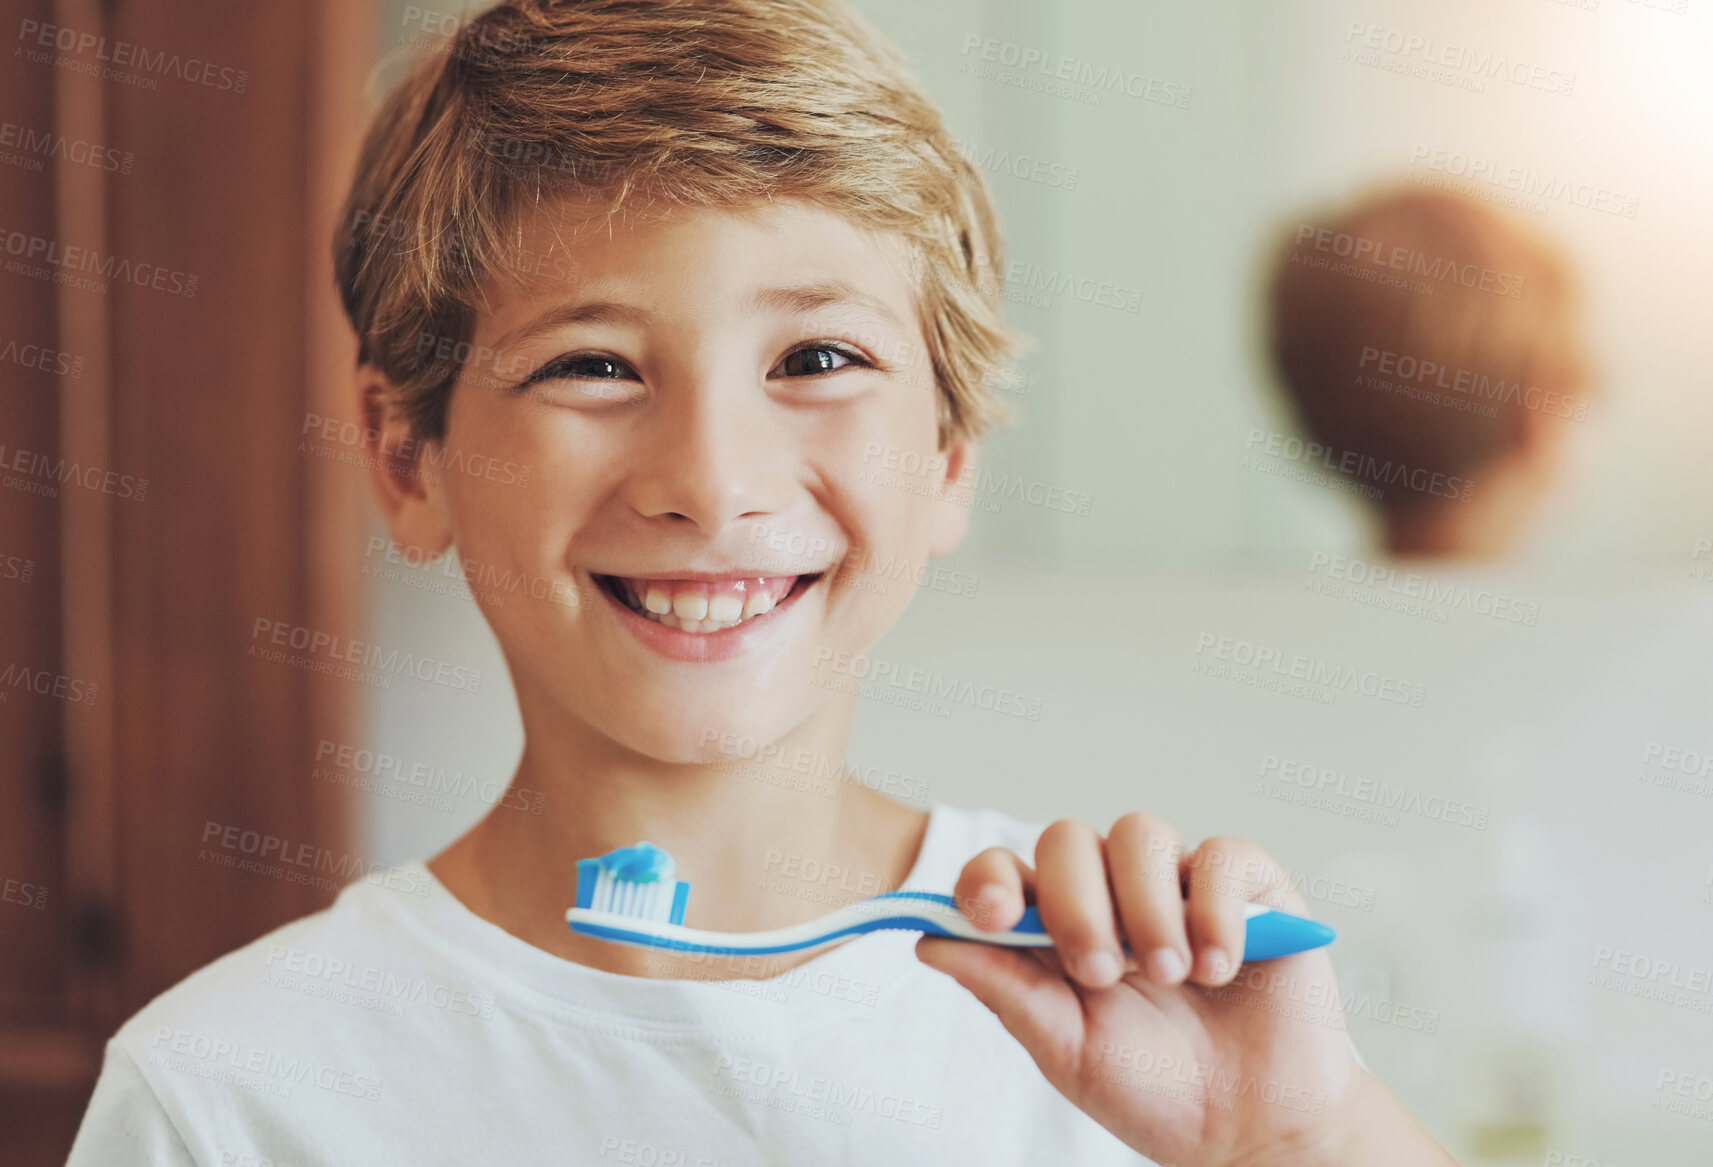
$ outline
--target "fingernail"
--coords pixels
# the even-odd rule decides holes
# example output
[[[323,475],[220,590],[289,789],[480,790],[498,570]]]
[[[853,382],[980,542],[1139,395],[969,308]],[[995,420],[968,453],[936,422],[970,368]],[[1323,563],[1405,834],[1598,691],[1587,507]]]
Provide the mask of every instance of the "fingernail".
[[[1105,986],[1116,982],[1122,976],[1122,964],[1116,955],[1108,950],[1099,949],[1084,955],[1080,965],[1082,972],[1080,979],[1089,985]]]
[[[1150,978],[1158,984],[1171,985],[1179,983],[1188,972],[1184,956],[1174,948],[1158,948],[1149,953],[1147,960],[1147,970]]]
[[[1203,951],[1199,958],[1202,978],[1217,980],[1223,979],[1232,967],[1229,955],[1222,949],[1212,948]]]

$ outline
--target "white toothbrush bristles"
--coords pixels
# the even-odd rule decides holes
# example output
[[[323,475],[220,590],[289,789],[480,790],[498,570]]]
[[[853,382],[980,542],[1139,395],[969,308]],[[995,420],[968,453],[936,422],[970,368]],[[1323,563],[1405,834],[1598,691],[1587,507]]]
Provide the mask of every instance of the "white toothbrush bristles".
[[[602,871],[598,878],[591,902],[592,909],[644,920],[665,922],[670,920],[676,883],[670,880],[658,880],[642,883],[617,878],[612,872]]]

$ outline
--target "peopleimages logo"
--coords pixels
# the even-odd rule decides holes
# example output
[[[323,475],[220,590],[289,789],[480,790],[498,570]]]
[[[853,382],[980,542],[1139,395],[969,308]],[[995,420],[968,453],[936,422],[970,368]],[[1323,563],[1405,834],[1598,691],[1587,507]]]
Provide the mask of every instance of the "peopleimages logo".
[[[958,704],[1018,718],[1039,721],[1044,707],[1043,700],[989,684],[981,684],[921,667],[907,667],[890,660],[819,647],[813,660],[817,674],[828,665],[835,675],[828,686],[836,691],[846,691],[849,681],[868,682],[855,687],[859,695],[877,697],[891,689],[901,689],[931,702]]]
[[[0,902],[11,903],[38,910],[45,909],[47,905],[48,889],[40,885],[8,878],[0,888]]]
[[[1292,252],[1292,262],[1300,262],[1302,244],[1307,244],[1316,251],[1358,264],[1368,264],[1373,268],[1404,273],[1512,299],[1522,298],[1527,277],[1440,255],[1434,255],[1400,244],[1393,244],[1304,222],[1296,230],[1294,241],[1298,249]]]
[[[990,173],[1004,173],[1036,184],[1069,190],[1076,188],[1081,169],[1063,163],[1034,157],[1026,153],[1014,153],[1007,149],[955,141],[954,146],[959,154],[974,167]]]
[[[496,1014],[496,1001],[491,995],[460,986],[445,984],[419,975],[403,973],[313,951],[271,943],[264,964],[264,983],[313,996],[333,999],[325,990],[348,990],[360,995],[369,993],[388,1006],[401,1007],[407,1004],[419,1004],[453,1013],[489,1019]],[[402,1008],[388,1008],[393,1015],[402,1015]]]
[[[1370,373],[1376,371],[1389,378],[1469,396],[1496,405],[1510,404],[1560,417],[1586,420],[1590,404],[1584,399],[1536,386],[1525,386],[1521,380],[1509,381],[1502,377],[1495,380],[1486,374],[1372,346],[1363,346],[1357,368]]]
[[[980,62],[1016,70],[1014,77],[960,63],[959,71],[1008,83],[1027,82],[1021,87],[1035,89],[1049,83],[1061,83],[1058,88],[1045,90],[1063,96],[1074,96],[1088,104],[1099,104],[1103,92],[1121,91],[1129,96],[1181,109],[1188,108],[1192,95],[1192,87],[1158,78],[1153,78],[1112,65],[1097,65],[1089,61],[1061,54],[1049,55],[1040,49],[971,33],[964,36],[961,56],[967,57],[974,53]],[[1091,92],[1081,96],[1066,87],[1077,87]]]
[[[1632,952],[1609,945],[1597,945],[1594,953],[1593,968],[1588,975],[1587,985],[1704,1014],[1713,1014],[1713,970],[1651,955]]]
[[[1258,672],[1265,670],[1330,692],[1349,691],[1390,703],[1419,707],[1425,702],[1426,687],[1422,684],[1300,653],[1287,653],[1277,647],[1207,632],[1198,635],[1195,651],[1197,656],[1205,655],[1215,661],[1229,663]]]
[[[758,1095],[745,1091],[726,1090],[721,1093],[775,1108],[798,1109],[791,1102],[833,1109],[835,1115],[815,1114],[848,1125],[850,1113],[859,1112],[938,1130],[943,1122],[943,1108],[923,1101],[823,1076],[805,1077],[798,1069],[721,1053],[713,1071],[717,1085],[722,1079],[734,1085],[753,1087],[766,1093]]]
[[[704,1155],[664,1144],[607,1134],[602,1137],[599,1158],[625,1164],[633,1164],[637,1167],[728,1167],[727,1160],[710,1158]]]
[[[1639,197],[1614,191],[1608,188],[1517,165],[1506,165],[1492,159],[1418,143],[1411,149],[1411,166],[1420,166],[1473,184],[1480,183],[1502,188],[1525,197],[1568,203],[1575,206],[1631,219],[1637,218]]]
[[[8,257],[3,271],[105,294],[110,281],[115,281],[193,299],[198,289],[199,276],[149,261],[135,262],[129,258],[16,230],[0,228],[0,250]]]
[[[378,1100],[382,1087],[381,1079],[342,1069],[305,1057],[253,1045],[245,1041],[215,1037],[162,1025],[155,1028],[151,1042],[150,1063],[176,1070],[289,1097],[292,1085],[303,1084],[364,1100]],[[205,1064],[193,1069],[193,1063]]]
[[[1445,606],[1511,623],[1534,627],[1539,621],[1539,605],[1459,582],[1438,580],[1431,576],[1321,551],[1313,552],[1309,572],[1311,577],[1323,574],[1327,579],[1354,585],[1343,594],[1348,598],[1359,589],[1376,596],[1389,595],[1405,600]]]
[[[1255,428],[1250,430],[1244,449],[1304,465],[1312,465],[1377,486],[1390,487],[1398,486],[1420,493],[1448,499],[1467,500],[1472,496],[1474,483],[1468,479],[1389,459],[1382,459],[1352,450],[1339,450],[1323,444],[1280,433]]]
[[[240,94],[246,91],[249,71],[220,66],[194,57],[187,58],[124,40],[109,41],[105,36],[23,18],[20,23],[17,39],[20,45],[14,55],[44,64],[48,53],[29,49],[32,43],[40,49],[78,56],[91,53],[96,61],[128,72],[103,69],[101,75],[115,74],[110,79],[129,82],[139,75],[169,76],[185,82]]]
[[[390,867],[308,842],[295,841],[263,831],[209,820],[203,828],[198,861],[251,874],[268,876],[333,892],[360,877],[376,887],[422,897],[429,895],[431,880],[404,867]]]
[[[15,338],[0,337],[0,362],[75,380],[81,379],[85,362],[84,356],[77,356],[37,344],[21,343]]]
[[[944,455],[869,442],[863,456],[864,469],[859,473],[858,481],[944,497],[946,490],[967,492],[971,499],[1019,501],[1059,512],[1087,516],[1092,506],[1092,495],[1041,481],[997,473],[969,463],[964,465],[955,479],[945,480],[949,464]],[[920,488],[912,488],[911,479],[921,480]]]
[[[1427,79],[1442,79],[1431,70],[1443,70],[1447,76],[1457,78],[1476,91],[1483,91],[1486,80],[1497,80],[1557,95],[1574,96],[1578,75],[1501,53],[1459,45],[1405,30],[1349,21],[1344,38],[1347,58],[1362,64],[1378,64],[1383,58],[1428,71],[1421,74]],[[1408,73],[1411,69],[1393,69]]]
[[[1642,756],[1643,767],[1636,777],[1642,783],[1706,797],[1713,796],[1713,751],[1691,749],[1650,740],[1644,744]]]
[[[134,165],[134,155],[130,152],[80,139],[71,139],[50,130],[39,130],[9,122],[0,122],[0,148],[17,149],[38,158],[62,159],[78,165],[86,165],[99,170],[130,174]]]
[[[1713,556],[1704,561],[1703,557],[1713,553],[1713,538],[1700,537],[1695,540],[1690,558],[1689,577],[1713,581]]]
[[[1450,825],[1486,831],[1491,818],[1490,808],[1450,797],[1343,771],[1269,754],[1261,762],[1259,776],[1262,780],[1311,792],[1323,798],[1335,797],[1383,812],[1410,815]]]
[[[420,788],[429,793],[443,793],[461,799],[472,799],[488,805],[541,814],[546,792],[511,786],[508,782],[458,771],[449,772],[445,767],[408,759],[363,747],[320,739],[313,757],[318,771],[325,767],[391,784]]]
[[[0,673],[0,699],[4,699],[5,693],[13,689],[26,690],[42,696],[49,696],[79,704],[93,704],[100,686],[96,683],[56,673],[47,669],[33,669],[16,661],[10,661]]]
[[[393,649],[388,651],[379,645],[259,616],[254,621],[249,655],[276,661],[286,647],[315,659],[295,658],[288,663],[317,666],[311,671],[332,672],[336,663],[350,664],[360,670],[397,676],[412,676],[419,680],[473,693],[479,690],[482,670]]]
[[[1176,1085],[1191,1088],[1182,1096],[1206,1102],[1218,1110],[1232,1110],[1237,1101],[1254,1100],[1316,1115],[1324,1113],[1327,1097],[1322,1093],[1217,1067],[1194,1059],[1184,1060],[1172,1054],[1105,1040],[1096,1043],[1099,1062],[1118,1071],[1107,1076],[1108,1080],[1153,1093],[1170,1093],[1150,1086]]]

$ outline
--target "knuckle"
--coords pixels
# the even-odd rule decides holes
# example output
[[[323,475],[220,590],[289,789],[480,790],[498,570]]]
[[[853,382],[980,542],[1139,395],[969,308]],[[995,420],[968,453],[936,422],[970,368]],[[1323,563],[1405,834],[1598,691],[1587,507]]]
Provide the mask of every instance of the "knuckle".
[[[997,884],[1009,888],[1015,887],[1019,881],[1014,860],[1009,853],[1000,849],[990,849],[979,854],[966,863],[957,882],[959,889],[972,895],[983,886]]]
[[[1166,821],[1145,812],[1129,812],[1118,818],[1114,823],[1109,834],[1115,836],[1121,834],[1137,838],[1145,838],[1154,836],[1177,837],[1174,828]]]
[[[978,870],[972,863],[963,870],[956,882],[953,890],[955,898],[961,901],[973,900],[981,888],[992,882]]]
[[[1061,819],[1052,823],[1043,830],[1037,848],[1059,849],[1084,843],[1096,837],[1091,828],[1077,820]]]
[[[1175,860],[1181,846],[1177,832],[1168,822],[1151,815],[1140,812],[1132,812],[1121,817],[1114,822],[1108,834],[1110,843],[1142,852],[1149,859],[1169,858]]]
[[[1190,858],[1192,898],[1196,893],[1247,897],[1251,891],[1277,882],[1279,869],[1277,865],[1257,847],[1246,841],[1225,836],[1216,836],[1203,841]]]
[[[1233,855],[1251,846],[1241,840],[1227,836],[1213,836],[1204,840],[1197,849],[1198,854],[1223,857]]]

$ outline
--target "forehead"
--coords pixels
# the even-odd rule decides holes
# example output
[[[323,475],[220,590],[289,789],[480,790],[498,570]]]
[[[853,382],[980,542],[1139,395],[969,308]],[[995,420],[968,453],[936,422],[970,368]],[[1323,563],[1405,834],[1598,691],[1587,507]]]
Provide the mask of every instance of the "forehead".
[[[847,311],[896,319],[890,323],[916,327],[910,244],[896,234],[872,230],[809,202],[788,200],[731,208],[650,206],[613,211],[605,204],[565,199],[527,209],[517,220],[504,253],[491,259],[478,304],[485,331],[505,332],[551,302],[596,296],[645,306],[658,315],[722,316],[751,307],[832,315]],[[783,288],[818,290],[827,294],[789,297],[772,294]]]

